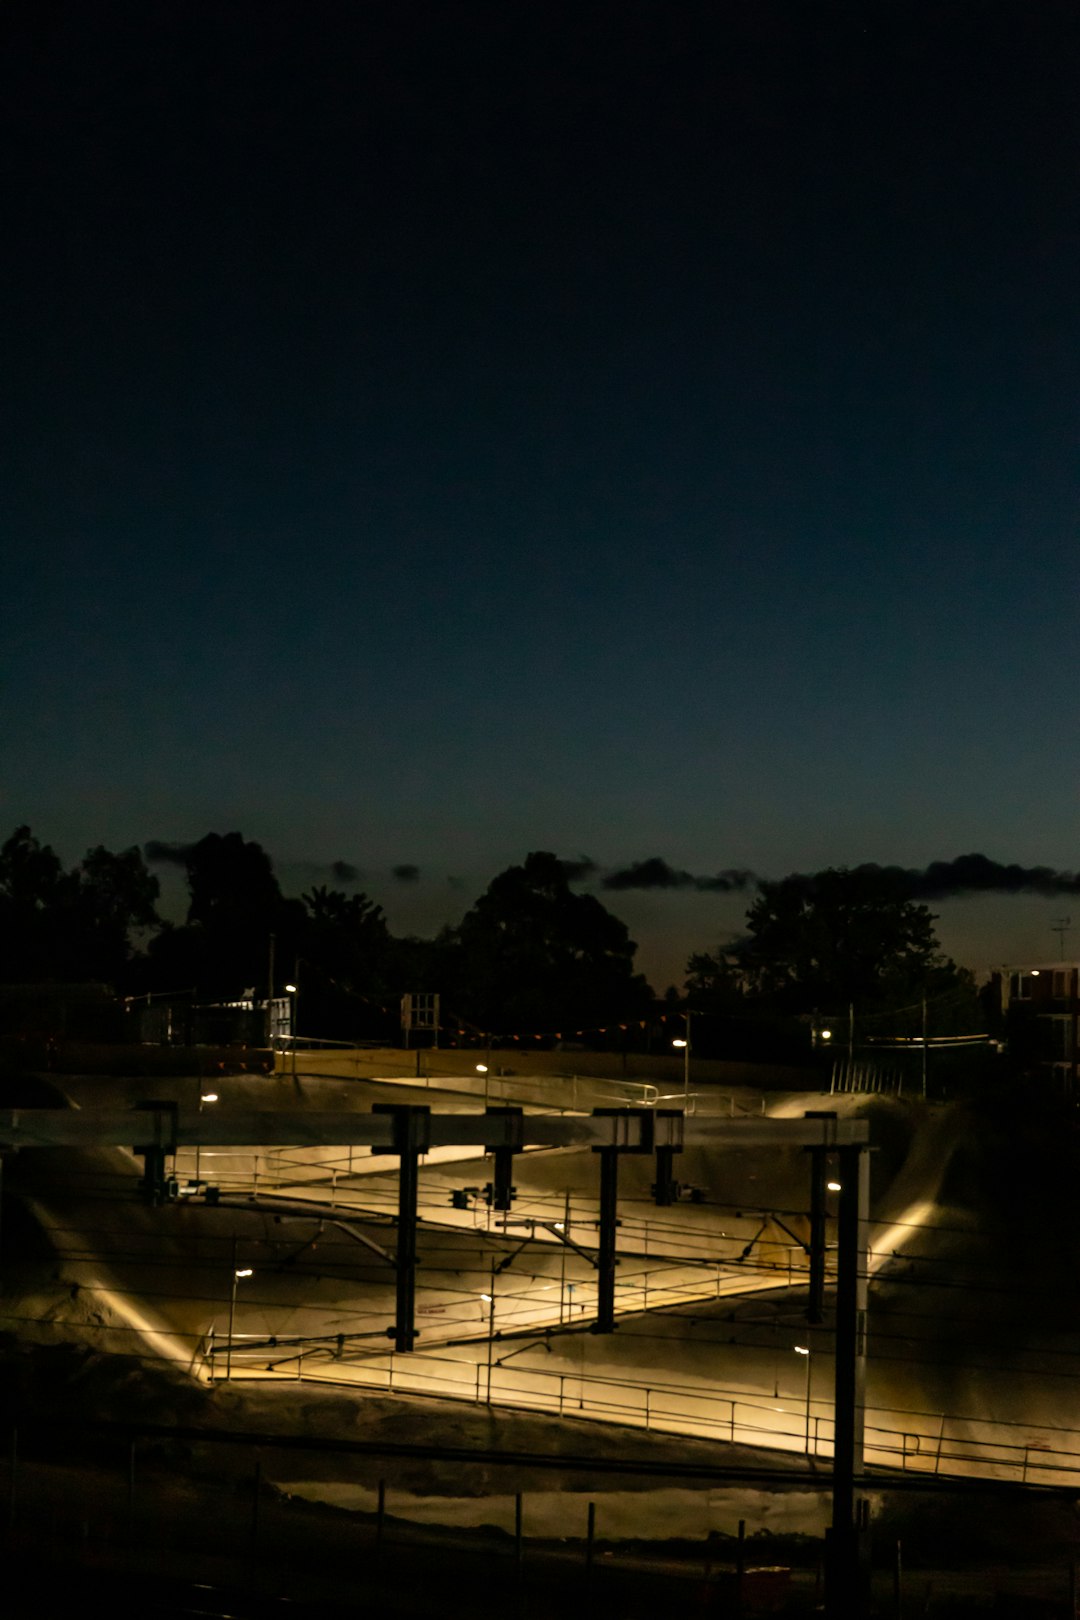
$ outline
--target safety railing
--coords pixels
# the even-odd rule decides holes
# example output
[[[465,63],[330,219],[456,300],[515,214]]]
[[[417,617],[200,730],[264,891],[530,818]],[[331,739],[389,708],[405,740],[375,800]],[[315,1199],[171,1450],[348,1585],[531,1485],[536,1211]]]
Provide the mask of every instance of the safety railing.
[[[324,1340],[297,1347],[271,1367],[252,1368],[251,1358],[266,1351],[246,1348],[243,1339],[233,1343],[233,1378],[297,1377],[366,1387],[388,1393],[436,1396],[606,1422],[658,1432],[711,1437],[735,1444],[801,1453],[811,1459],[831,1459],[834,1434],[831,1402],[798,1394],[771,1398],[744,1390],[626,1379],[585,1371],[502,1365],[502,1359],[521,1350],[498,1342],[499,1356],[443,1353],[359,1353]],[[865,1414],[866,1464],[949,1477],[969,1476],[1073,1487],[1080,1483],[1080,1431],[885,1407],[868,1407]],[[219,1340],[211,1349],[211,1366],[220,1366],[226,1348]]]

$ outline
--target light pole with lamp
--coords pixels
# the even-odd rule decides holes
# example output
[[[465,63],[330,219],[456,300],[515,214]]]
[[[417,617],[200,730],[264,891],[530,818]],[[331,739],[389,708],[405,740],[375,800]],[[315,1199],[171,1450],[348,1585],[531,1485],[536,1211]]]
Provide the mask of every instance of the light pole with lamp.
[[[197,1112],[201,1114],[205,1104],[213,1104],[219,1100],[218,1094],[214,1092],[200,1093]],[[197,1141],[196,1146],[195,1175],[195,1190],[197,1194],[201,1183],[200,1173],[201,1155],[201,1142]]]
[[[805,1408],[805,1451],[809,1457],[810,1451],[811,1415],[811,1375],[812,1359],[811,1348],[804,1346],[797,1345],[793,1347],[795,1354],[805,1357],[806,1363]]]
[[[234,1238],[234,1263],[232,1271],[227,1349],[226,1356],[226,1381],[231,1379],[231,1363],[237,1292],[237,1285],[240,1280],[250,1278],[253,1274],[253,1269],[249,1267],[237,1268],[235,1264],[235,1255],[236,1243]]]
[[[681,1049],[683,1053],[684,1109],[688,1106],[689,1094],[691,1046],[691,1013],[688,1009],[684,1014],[685,1026],[686,1033],[685,1038],[677,1038],[672,1040],[672,1046],[676,1049]]]
[[[292,1071],[294,1079],[296,1075],[296,1044],[298,1033],[299,963],[297,962],[295,972],[296,982],[285,984],[284,989],[291,996],[289,1026],[290,1045],[292,1052]]]
[[[489,1065],[481,1063],[475,1066],[476,1072],[484,1077],[484,1097],[485,1107],[488,1107],[489,1095]]]

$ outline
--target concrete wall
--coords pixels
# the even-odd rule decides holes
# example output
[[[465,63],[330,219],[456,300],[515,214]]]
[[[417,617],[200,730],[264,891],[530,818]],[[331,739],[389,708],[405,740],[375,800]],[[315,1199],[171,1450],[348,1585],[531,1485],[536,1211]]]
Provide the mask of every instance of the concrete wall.
[[[484,1049],[477,1049],[329,1048],[277,1054],[277,1072],[301,1071],[368,1078],[402,1076],[449,1076],[476,1077],[477,1065],[488,1061]],[[497,1050],[490,1053],[491,1076],[554,1077],[578,1076],[653,1083],[666,1093],[675,1093],[683,1086],[684,1068],[681,1056],[573,1051],[526,1051]],[[692,1059],[690,1071],[691,1088],[815,1089],[826,1072],[771,1064],[736,1063]]]

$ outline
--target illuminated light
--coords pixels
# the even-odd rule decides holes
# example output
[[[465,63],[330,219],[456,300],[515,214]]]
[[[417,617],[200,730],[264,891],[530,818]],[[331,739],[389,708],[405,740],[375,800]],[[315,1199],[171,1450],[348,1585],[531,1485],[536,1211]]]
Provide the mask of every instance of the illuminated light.
[[[253,1274],[253,1268],[239,1268],[234,1271],[234,1275],[236,1279],[250,1278]]]
[[[687,1047],[688,1043],[685,1039],[677,1038],[672,1040],[672,1046],[681,1049]]]
[[[488,1302],[492,1302],[493,1296],[483,1292],[480,1296],[481,1299]]]
[[[297,985],[292,983],[288,983],[283,987],[287,993],[295,994],[297,991]]]
[[[564,1230],[564,1223],[558,1222],[554,1222],[553,1226],[555,1230]]]
[[[1033,969],[1029,971],[1031,977],[1040,976],[1040,970],[1036,969]]]
[[[217,1093],[211,1092],[210,1093],[202,1094],[199,1100],[204,1103],[213,1103],[219,1100]]]
[[[829,1191],[838,1192],[842,1190],[842,1184],[837,1181],[828,1181],[826,1185]]]
[[[794,1353],[805,1356],[809,1356],[811,1353],[810,1349],[807,1347],[797,1345],[793,1347]]]
[[[477,1064],[475,1067],[477,1073],[484,1074],[489,1073],[487,1064]]]
[[[832,1037],[832,1030],[827,1028],[820,1031],[820,1038],[824,1041],[829,1041]]]

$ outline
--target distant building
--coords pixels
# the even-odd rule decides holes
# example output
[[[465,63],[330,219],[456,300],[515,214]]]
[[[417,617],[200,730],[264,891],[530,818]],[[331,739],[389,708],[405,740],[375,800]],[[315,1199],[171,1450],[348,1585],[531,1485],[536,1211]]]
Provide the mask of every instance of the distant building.
[[[1045,1073],[1064,1093],[1079,1095],[1078,1077],[1080,1002],[1080,962],[1051,962],[1031,965],[1004,967],[992,975],[992,982],[1001,999],[1001,1006],[1014,1047],[1038,1070]]]

